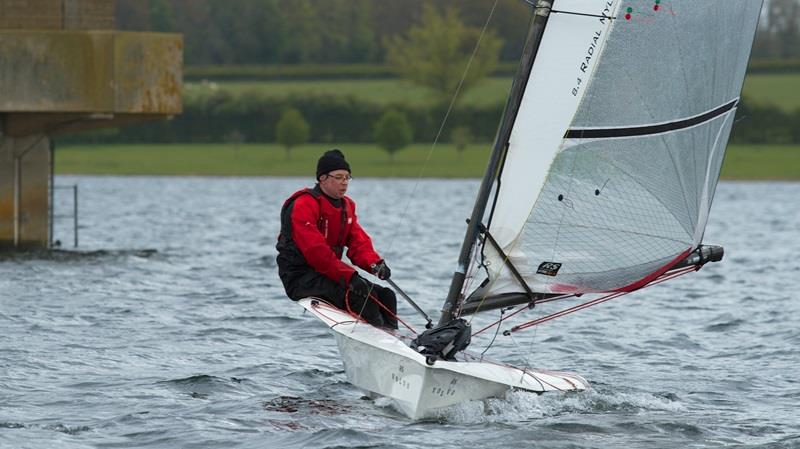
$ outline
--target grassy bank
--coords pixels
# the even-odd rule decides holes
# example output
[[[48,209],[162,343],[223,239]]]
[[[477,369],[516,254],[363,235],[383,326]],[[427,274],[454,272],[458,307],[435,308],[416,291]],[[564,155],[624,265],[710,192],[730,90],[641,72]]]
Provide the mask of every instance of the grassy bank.
[[[319,95],[350,96],[380,104],[404,103],[411,104],[432,104],[433,90],[415,85],[408,81],[395,78],[393,79],[377,79],[357,80],[353,79],[337,80],[318,80],[296,81],[292,80],[260,81],[226,81],[214,83],[187,83],[184,88],[186,96],[202,94],[215,90],[229,91],[233,96],[250,95],[261,95],[269,97],[286,97],[292,95]],[[462,97],[461,104],[482,106],[495,104],[504,102],[511,86],[511,77],[486,78]]]
[[[783,180],[800,181],[800,146],[784,145],[765,146],[749,145],[731,145],[728,150],[722,171],[722,178],[730,180]]]
[[[282,147],[272,144],[174,144],[170,145],[97,145],[59,147],[56,152],[55,171],[60,174],[139,174],[170,175],[253,176],[308,176],[313,179],[317,159],[326,150],[337,145],[312,144],[294,148],[288,160]],[[387,153],[373,145],[357,144],[344,144],[337,146],[343,150],[352,167],[354,177],[418,177],[425,166],[424,177],[464,178],[480,176],[489,153],[489,144],[468,147],[460,157],[454,147],[449,145],[437,146],[426,163],[431,145],[427,144],[413,145],[397,153],[392,162]]]
[[[777,106],[785,111],[790,112],[800,109],[800,74],[751,74],[746,78],[743,92],[743,96],[752,101],[759,104],[768,104]]]
[[[194,95],[214,89],[230,91],[234,95],[260,95],[282,97],[290,95],[315,94],[348,95],[382,104],[406,102],[412,104],[427,104],[432,100],[431,91],[401,79],[394,78],[358,80],[353,79],[333,80],[281,81],[226,81],[215,83],[190,82],[185,84],[186,95]],[[792,111],[800,108],[800,74],[751,74],[745,79],[744,96],[757,104],[773,104],[787,111]],[[511,85],[511,77],[492,77],[483,80],[463,96],[461,105],[491,105],[504,102]]]
[[[316,160],[322,152],[333,145],[313,144],[293,149],[289,160],[281,146],[262,144],[245,144],[236,146],[232,144],[174,144],[170,145],[90,145],[57,147],[55,165],[57,174],[166,175],[254,176],[313,176]],[[385,152],[372,145],[343,144],[338,146],[343,149],[353,168],[353,177],[419,177],[465,178],[482,176],[490,148],[489,144],[473,145],[459,155],[453,146],[445,144],[437,146],[428,159],[430,144],[417,144],[398,152],[392,162]],[[742,180],[800,180],[800,146],[737,146],[730,146],[722,172],[723,179]]]

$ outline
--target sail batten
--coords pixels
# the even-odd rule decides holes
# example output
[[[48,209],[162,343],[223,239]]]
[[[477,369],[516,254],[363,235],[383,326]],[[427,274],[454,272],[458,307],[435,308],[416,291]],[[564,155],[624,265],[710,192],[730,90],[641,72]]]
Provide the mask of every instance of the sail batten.
[[[666,133],[696,126],[717,118],[731,111],[737,106],[739,100],[738,98],[730,102],[719,107],[693,117],[685,118],[661,123],[638,126],[610,128],[609,127],[573,128],[568,131],[565,137],[569,139],[592,139],[632,137]]]
[[[540,295],[624,291],[645,285],[701,245],[741,90],[761,6],[761,0],[671,0],[652,10],[642,0],[556,0],[508,138],[508,147],[494,187],[491,210],[484,220],[499,249],[485,243],[471,263],[483,269],[475,271],[489,280],[468,297],[510,298],[525,294],[520,284]]]

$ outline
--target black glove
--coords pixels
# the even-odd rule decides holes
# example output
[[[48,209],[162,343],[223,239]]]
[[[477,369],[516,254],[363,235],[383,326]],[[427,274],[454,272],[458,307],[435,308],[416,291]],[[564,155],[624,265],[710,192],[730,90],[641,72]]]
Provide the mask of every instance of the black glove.
[[[372,273],[380,279],[385,281],[391,277],[391,271],[386,264],[384,260],[381,260],[377,263],[371,265]]]
[[[364,279],[356,273],[354,273],[351,278],[348,288],[350,292],[360,297],[367,298],[369,294],[372,287],[371,284]]]

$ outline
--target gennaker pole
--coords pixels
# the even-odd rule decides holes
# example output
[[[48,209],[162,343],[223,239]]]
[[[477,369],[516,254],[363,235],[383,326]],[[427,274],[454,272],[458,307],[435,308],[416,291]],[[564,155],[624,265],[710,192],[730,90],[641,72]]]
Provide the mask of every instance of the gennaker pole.
[[[454,273],[449,292],[442,309],[438,325],[443,325],[455,318],[454,314],[460,298],[472,250],[477,238],[492,188],[507,150],[511,132],[530,76],[533,65],[551,10],[554,0],[539,0],[535,2],[534,17],[531,24],[523,53],[499,127],[484,177],[481,184],[462,245],[458,261],[457,269]]]

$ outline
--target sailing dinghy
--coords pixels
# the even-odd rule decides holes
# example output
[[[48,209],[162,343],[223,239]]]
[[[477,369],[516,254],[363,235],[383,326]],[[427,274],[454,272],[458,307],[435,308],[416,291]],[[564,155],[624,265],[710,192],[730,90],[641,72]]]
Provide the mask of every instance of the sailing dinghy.
[[[754,0],[536,0],[524,50],[469,222],[457,265],[437,328],[472,314],[501,310],[496,326],[502,326],[511,316],[545,303],[568,299],[582,303],[504,330],[504,336],[699,269],[708,262],[722,260],[722,247],[703,245],[704,232],[741,91],[762,2]],[[501,396],[511,389],[541,392],[587,389],[589,384],[577,374],[507,366],[459,352],[453,357],[437,356],[406,337],[369,326],[354,316],[312,297],[299,303],[334,331],[348,380],[357,387],[394,400],[402,412],[413,419],[434,415],[442,408],[465,401]]]

